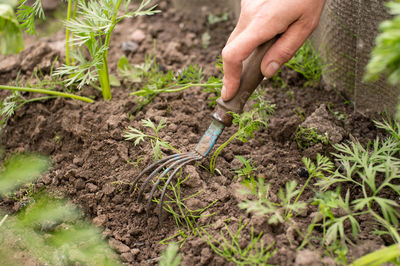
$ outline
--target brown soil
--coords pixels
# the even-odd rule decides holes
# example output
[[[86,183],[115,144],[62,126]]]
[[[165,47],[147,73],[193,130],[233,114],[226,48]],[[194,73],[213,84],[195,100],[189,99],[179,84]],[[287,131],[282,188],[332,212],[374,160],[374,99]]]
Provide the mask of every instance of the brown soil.
[[[87,88],[82,94],[97,95],[96,103],[91,104],[65,99],[51,100],[29,104],[19,109],[4,130],[1,139],[7,154],[24,151],[43,153],[50,156],[53,162],[51,170],[37,182],[37,187],[45,187],[52,191],[63,194],[82,207],[86,214],[96,225],[104,228],[103,235],[120,254],[122,260],[133,265],[152,265],[157,263],[160,253],[165,247],[160,241],[175,234],[177,227],[171,215],[164,214],[164,223],[160,228],[155,212],[148,219],[145,210],[145,201],[136,202],[136,194],[129,194],[130,185],[140,170],[153,161],[150,144],[146,142],[136,146],[123,138],[124,131],[129,126],[142,129],[140,120],[149,118],[157,124],[163,117],[168,124],[160,136],[182,152],[192,151],[211,121],[212,109],[208,107],[208,94],[196,87],[183,92],[159,95],[135,116],[130,116],[137,107],[134,96],[129,96],[130,89],[123,87],[113,89],[113,100],[108,102],[101,100],[99,94]],[[371,121],[354,112],[335,91],[329,91],[323,88],[304,88],[302,76],[285,69],[284,74],[291,90],[273,88],[270,83],[265,83],[265,98],[277,105],[277,109],[271,120],[269,129],[260,129],[248,143],[234,141],[224,150],[217,161],[218,174],[210,174],[207,170],[209,157],[200,162],[205,168],[196,164],[185,167],[185,172],[191,176],[182,189],[183,195],[190,195],[202,189],[202,193],[188,203],[192,209],[202,208],[215,201],[219,201],[206,212],[215,214],[198,222],[200,226],[211,225],[206,229],[215,237],[223,227],[223,221],[230,219],[229,225],[237,228],[240,217],[254,227],[255,233],[264,232],[263,241],[269,244],[274,242],[277,250],[270,263],[281,265],[319,265],[333,263],[331,259],[323,257],[322,250],[295,252],[301,240],[291,227],[269,225],[266,218],[249,215],[236,206],[243,196],[236,191],[240,186],[232,169],[241,165],[235,156],[240,155],[251,159],[257,166],[257,174],[263,176],[270,183],[273,196],[287,181],[295,180],[302,185],[306,180],[297,174],[299,168],[303,166],[301,159],[305,156],[314,159],[317,153],[328,154],[332,148],[318,144],[301,151],[294,140],[295,129],[304,121],[293,111],[302,110],[306,119],[303,125],[321,126],[326,131],[334,133],[333,142],[343,141],[352,136],[363,140],[375,138],[378,133]],[[124,21],[115,31],[110,54],[112,72],[115,72],[116,60],[122,55],[121,44],[129,39],[134,30],[139,29],[146,33],[146,37],[135,54],[129,56],[132,63],[142,63],[145,55],[153,52],[153,37],[157,40],[157,60],[169,69],[178,70],[191,63],[199,64],[207,75],[219,73],[214,64],[233,27],[233,22],[225,22],[210,26],[204,20],[200,23],[185,16],[163,2],[160,7],[164,12],[156,16]],[[184,265],[222,265],[228,263],[214,253],[202,238],[197,237],[188,239],[181,249]],[[361,249],[363,243],[372,243],[379,247],[384,241],[366,232],[358,248],[350,249],[348,257],[363,255],[369,248]],[[58,52],[53,49],[63,37],[61,32],[46,41],[51,48],[42,54],[40,58],[51,60]],[[310,206],[307,212],[294,219],[299,229],[305,231],[315,210],[315,206]],[[14,57],[3,59],[16,65],[2,72],[1,77],[2,82],[16,76],[21,65]],[[210,46],[206,49],[201,46],[201,36],[207,29],[212,36]],[[335,110],[347,115],[344,121],[338,121],[326,107],[330,102]],[[236,131],[234,126],[224,131],[217,144],[223,143]],[[0,205],[17,212],[19,205],[11,200],[3,200]],[[23,74],[28,76],[39,61],[24,67]],[[303,196],[304,200],[311,199],[313,193],[310,189]],[[243,237],[244,244],[249,238],[249,226]],[[369,226],[368,221],[361,221],[362,229]]]

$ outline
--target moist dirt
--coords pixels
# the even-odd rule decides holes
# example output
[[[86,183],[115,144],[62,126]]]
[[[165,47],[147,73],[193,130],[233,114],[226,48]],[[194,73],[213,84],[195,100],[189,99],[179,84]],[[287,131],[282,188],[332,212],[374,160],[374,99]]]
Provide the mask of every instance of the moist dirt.
[[[165,247],[159,242],[176,234],[178,229],[172,216],[165,213],[162,226],[158,225],[156,211],[147,217],[145,207],[147,198],[137,203],[137,192],[129,193],[132,181],[144,167],[154,161],[150,144],[145,141],[135,147],[134,142],[125,140],[123,135],[128,126],[147,131],[142,127],[141,119],[150,119],[157,124],[164,118],[167,126],[160,132],[160,137],[182,152],[192,151],[210,123],[213,110],[208,104],[208,99],[211,95],[198,88],[192,88],[182,92],[160,95],[135,115],[137,104],[134,96],[130,96],[131,89],[123,86],[113,88],[113,101],[103,101],[99,92],[87,87],[81,95],[96,95],[96,101],[91,104],[61,98],[28,104],[17,110],[2,133],[1,140],[6,155],[18,152],[36,152],[50,156],[53,163],[51,169],[36,184],[36,189],[43,188],[66,197],[80,206],[90,220],[103,230],[103,236],[120,255],[123,262],[133,265],[155,265]],[[248,143],[234,141],[223,150],[216,163],[217,172],[213,175],[208,171],[210,156],[199,163],[185,167],[183,175],[191,175],[181,187],[184,197],[202,191],[186,204],[193,209],[201,209],[217,200],[206,212],[209,216],[201,218],[198,223],[216,238],[226,222],[232,229],[236,228],[241,220],[249,225],[243,232],[241,243],[245,246],[250,237],[250,226],[254,227],[254,234],[263,233],[262,238],[266,244],[274,243],[275,254],[268,263],[280,265],[335,265],[334,261],[325,255],[317,242],[313,243],[316,248],[296,251],[302,240],[293,228],[287,225],[273,226],[268,223],[267,218],[248,214],[238,208],[238,203],[245,197],[236,191],[241,187],[233,169],[242,166],[235,156],[240,155],[250,159],[258,167],[255,174],[263,177],[271,186],[272,198],[291,179],[303,184],[307,179],[298,175],[299,168],[303,167],[302,157],[315,158],[317,153],[328,155],[333,149],[320,143],[303,150],[298,148],[294,136],[298,126],[311,126],[329,133],[332,144],[355,138],[364,142],[381,134],[370,120],[355,112],[338,93],[321,85],[313,88],[305,87],[302,76],[285,68],[282,74],[288,85],[285,89],[273,87],[272,83],[264,82],[265,92],[264,97],[277,106],[268,129],[260,129]],[[208,26],[205,17],[196,20],[173,9],[169,1],[161,1],[160,6],[162,13],[152,17],[141,17],[134,20],[125,20],[117,27],[111,44],[110,61],[111,72],[115,74],[118,58],[126,53],[131,63],[143,63],[146,54],[156,53],[157,60],[164,68],[177,71],[194,62],[202,67],[206,76],[219,74],[215,63],[234,25],[232,20]],[[3,83],[13,82],[19,73],[28,77],[39,65],[44,73],[48,72],[55,57],[62,55],[63,32],[59,32],[50,37],[32,41],[32,46],[20,55],[1,58],[0,79]],[[188,238],[179,251],[183,254],[183,265],[232,265],[213,252],[204,239],[198,236]],[[348,258],[356,258],[385,244],[385,240],[370,234],[361,232],[360,242],[349,250]],[[306,212],[294,218],[294,223],[304,233],[317,207],[310,205]],[[10,199],[2,199],[0,207],[11,212],[19,211],[21,204]],[[122,51],[122,44],[133,39],[138,43],[136,52]],[[233,126],[224,130],[217,144],[221,144],[236,132]],[[202,34],[207,31],[211,36],[209,46],[205,49],[202,44]],[[313,194],[312,190],[306,190],[302,199],[311,203]],[[362,232],[371,225],[367,221],[360,221]],[[337,114],[344,114],[343,119],[337,119]],[[171,151],[164,150],[165,155],[170,155]],[[212,11],[202,10],[206,15]]]

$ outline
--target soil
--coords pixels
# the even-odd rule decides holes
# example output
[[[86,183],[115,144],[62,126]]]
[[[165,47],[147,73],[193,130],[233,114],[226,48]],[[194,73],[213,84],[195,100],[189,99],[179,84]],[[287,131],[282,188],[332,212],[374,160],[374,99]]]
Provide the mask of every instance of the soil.
[[[137,193],[129,193],[132,181],[145,166],[153,162],[150,143],[144,142],[138,145],[124,139],[123,135],[128,126],[144,130],[140,121],[148,118],[158,124],[163,117],[168,125],[160,132],[160,137],[182,152],[192,151],[200,138],[210,124],[213,109],[208,106],[209,93],[204,92],[199,88],[192,88],[182,92],[160,95],[134,116],[137,105],[135,97],[128,94],[132,91],[123,85],[119,88],[113,88],[113,101],[103,101],[100,94],[93,89],[87,88],[80,94],[96,96],[96,101],[91,104],[61,98],[28,104],[17,110],[1,135],[1,141],[7,155],[16,152],[36,152],[49,155],[53,163],[51,170],[36,183],[36,188],[46,187],[50,191],[63,195],[79,205],[96,226],[103,228],[103,235],[121,256],[122,261],[132,265],[155,265],[165,247],[160,241],[177,233],[177,227],[171,215],[164,214],[163,226],[158,225],[156,211],[147,218],[145,209],[146,201],[137,202]],[[292,179],[303,185],[306,179],[298,175],[299,168],[303,167],[302,157],[315,158],[317,152],[328,155],[332,148],[321,144],[314,145],[305,150],[299,149],[293,137],[298,125],[315,127],[323,132],[329,132],[333,143],[357,138],[364,142],[381,134],[374,126],[372,121],[355,112],[336,91],[329,90],[322,85],[314,88],[305,88],[302,76],[285,68],[283,75],[288,84],[288,89],[274,88],[271,83],[264,82],[265,98],[276,105],[276,111],[271,119],[269,128],[257,131],[254,138],[245,144],[235,140],[223,151],[217,161],[218,172],[214,174],[207,172],[210,156],[199,163],[184,167],[184,174],[190,174],[188,181],[183,184],[182,193],[187,196],[201,190],[200,194],[186,203],[193,209],[200,209],[217,200],[206,212],[213,215],[199,220],[199,225],[205,226],[211,235],[217,237],[227,219],[230,228],[237,228],[240,218],[249,224],[242,237],[243,245],[249,240],[252,225],[256,234],[263,232],[264,243],[275,243],[276,252],[268,263],[280,265],[334,265],[334,261],[326,256],[321,249],[295,251],[302,241],[291,227],[268,225],[267,218],[247,214],[238,208],[238,204],[244,197],[236,191],[241,186],[232,169],[242,166],[235,156],[240,155],[251,159],[257,167],[256,174],[264,177],[271,186],[272,197],[276,197],[277,190]],[[132,63],[143,63],[146,54],[152,53],[155,38],[157,61],[168,69],[178,71],[192,62],[200,65],[206,75],[218,74],[215,63],[234,25],[232,20],[209,26],[204,19],[196,20],[173,9],[168,1],[161,1],[160,8],[164,11],[159,15],[123,21],[116,29],[111,45],[110,56],[111,73],[115,73],[117,59],[124,54],[121,45],[134,37],[138,44],[137,51],[127,55]],[[11,83],[21,69],[22,75],[29,77],[34,69],[40,65],[43,72],[49,71],[49,64],[56,55],[62,55],[63,33],[59,32],[48,38],[37,40],[25,51],[36,51],[34,56],[29,52],[3,58],[0,70],[0,81]],[[215,254],[202,238],[190,237],[180,250],[183,255],[183,265],[231,265]],[[361,241],[356,248],[350,247],[348,258],[358,257],[370,251],[371,242],[376,247],[383,245],[383,240],[363,230],[369,226],[368,221],[361,221]],[[316,206],[309,206],[307,211],[293,220],[303,233],[311,221]],[[4,198],[0,203],[0,207],[11,212],[19,211],[19,203]],[[235,126],[225,129],[217,144],[223,144],[236,130]],[[206,48],[202,47],[201,36],[207,30],[211,36],[210,45]],[[336,111],[346,115],[345,120],[339,120],[327,109],[328,104]],[[307,189],[302,200],[311,200],[313,192]],[[137,29],[145,33],[138,41]],[[169,151],[163,150],[166,155],[173,154]]]

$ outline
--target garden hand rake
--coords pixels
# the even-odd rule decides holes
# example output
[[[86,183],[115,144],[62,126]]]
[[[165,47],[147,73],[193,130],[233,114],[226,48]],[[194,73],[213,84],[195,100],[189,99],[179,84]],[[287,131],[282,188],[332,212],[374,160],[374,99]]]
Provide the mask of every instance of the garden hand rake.
[[[140,188],[138,196],[138,201],[140,201],[147,186],[153,178],[157,178],[151,190],[148,200],[146,210],[148,216],[153,196],[157,189],[162,179],[171,173],[166,180],[162,190],[158,206],[159,223],[162,219],[162,210],[164,197],[169,184],[178,171],[186,165],[195,161],[202,159],[208,155],[225,127],[229,127],[232,123],[232,116],[229,112],[241,113],[248,99],[263,79],[260,67],[264,55],[275,42],[278,37],[277,36],[264,44],[259,46],[243,63],[243,69],[239,89],[235,96],[230,100],[225,102],[220,97],[217,101],[217,106],[213,116],[213,121],[192,152],[172,155],[155,162],[144,169],[134,180],[131,189],[132,193],[138,181],[145,175],[150,173]]]

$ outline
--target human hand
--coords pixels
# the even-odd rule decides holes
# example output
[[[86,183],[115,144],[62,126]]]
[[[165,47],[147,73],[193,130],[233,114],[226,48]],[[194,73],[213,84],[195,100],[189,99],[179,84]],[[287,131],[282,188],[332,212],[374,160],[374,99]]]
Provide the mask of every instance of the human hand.
[[[226,45],[222,52],[224,75],[223,81],[224,85],[221,94],[223,101],[230,100],[236,93],[240,84],[240,78],[242,70],[242,63],[258,46],[268,41],[278,34],[282,34],[281,36],[265,55],[261,64],[261,71],[266,78],[272,77],[285,62],[289,61],[317,26],[326,0],[242,0],[239,20]]]

